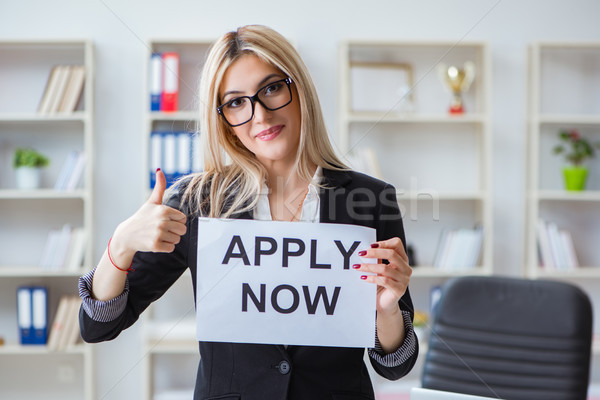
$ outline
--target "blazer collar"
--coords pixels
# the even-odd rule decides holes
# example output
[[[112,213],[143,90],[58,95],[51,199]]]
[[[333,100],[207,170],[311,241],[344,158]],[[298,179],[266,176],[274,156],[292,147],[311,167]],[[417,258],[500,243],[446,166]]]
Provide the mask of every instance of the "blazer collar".
[[[330,209],[330,192],[335,189],[347,186],[352,180],[351,174],[349,171],[326,169],[328,168],[322,168],[323,176],[322,183],[325,187],[320,189],[320,222],[333,222],[333,215],[326,211]],[[253,211],[251,210],[234,215],[232,218],[241,219],[253,219]]]

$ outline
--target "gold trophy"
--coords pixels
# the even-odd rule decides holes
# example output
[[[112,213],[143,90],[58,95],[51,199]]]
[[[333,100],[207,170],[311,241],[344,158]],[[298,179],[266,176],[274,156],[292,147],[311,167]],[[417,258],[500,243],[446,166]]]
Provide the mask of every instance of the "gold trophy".
[[[462,97],[462,93],[468,90],[475,76],[475,66],[473,62],[468,61],[464,65],[462,69],[455,66],[447,66],[441,62],[438,67],[438,74],[443,83],[452,91],[453,95],[449,110],[450,114],[460,114],[464,113],[464,109]]]

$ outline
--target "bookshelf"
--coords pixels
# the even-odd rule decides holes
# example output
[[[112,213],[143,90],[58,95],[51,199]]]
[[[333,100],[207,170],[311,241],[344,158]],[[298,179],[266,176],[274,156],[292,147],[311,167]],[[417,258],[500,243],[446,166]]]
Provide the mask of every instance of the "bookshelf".
[[[145,65],[145,94],[143,108],[144,123],[143,140],[145,177],[141,191],[144,201],[150,193],[150,178],[156,167],[161,167],[166,173],[164,164],[154,165],[151,140],[152,132],[162,132],[173,133],[185,131],[196,132],[199,114],[197,96],[200,74],[212,40],[164,39],[154,39],[148,41]],[[178,396],[182,398],[190,398],[193,392],[199,358],[198,343],[195,337],[195,316],[191,275],[187,271],[161,299],[151,305],[143,316],[143,354],[145,354],[142,367],[143,375],[143,398],[148,400]],[[151,111],[151,59],[152,53],[176,52],[179,56],[179,108],[174,111]]]
[[[587,162],[589,173],[586,190],[582,191],[565,191],[561,173],[564,157],[553,154],[552,149],[558,142],[558,133],[562,130],[575,130],[593,142],[600,142],[600,75],[597,68],[600,63],[600,43],[558,43],[541,42],[530,45],[528,55],[529,59],[528,100],[528,163],[527,204],[525,272],[530,277],[567,279],[600,279],[600,257],[595,249],[599,239],[600,213],[600,162],[597,157]],[[537,225],[540,217],[571,233],[580,267],[567,269],[544,267],[538,252],[538,238]]]
[[[49,351],[46,346],[20,345],[16,311],[16,290],[18,286],[37,285],[48,287],[47,313],[49,330],[54,319],[60,296],[66,294],[77,295],[77,278],[84,272],[81,267],[76,270],[48,270],[40,267],[43,250],[50,230],[59,229],[65,224],[84,229],[87,238],[82,265],[92,265],[93,219],[94,56],[92,42],[85,40],[54,40],[22,41],[0,41],[0,127],[0,161],[2,168],[0,176],[0,240],[3,249],[0,258],[0,334],[5,342],[0,348],[0,367],[4,372],[0,378],[3,395],[17,400],[38,397],[50,399],[84,399],[95,399],[94,356],[91,345],[79,344],[60,351]],[[52,68],[57,65],[83,65],[86,75],[81,97],[75,110],[44,114],[37,113]],[[13,153],[16,147],[31,147],[39,151],[50,159],[50,165],[44,169],[40,189],[23,190],[16,189],[12,160]],[[87,158],[81,184],[76,190],[59,191],[53,188],[69,150],[85,151]],[[39,379],[34,387],[29,384],[32,375]]]
[[[464,274],[488,274],[492,272],[491,137],[490,92],[491,70],[489,47],[485,42],[437,42],[367,41],[353,40],[340,44],[339,121],[339,146],[342,153],[352,161],[360,157],[365,148],[372,150],[381,173],[380,178],[396,186],[399,205],[403,212],[408,244],[415,248],[418,262],[414,269],[413,279],[427,278],[440,281],[449,277]],[[479,225],[484,232],[480,255],[474,266],[466,267],[441,268],[434,263],[443,231],[474,227]],[[448,113],[451,95],[438,76],[438,64],[462,66],[468,61],[474,62],[476,72],[474,81],[463,97],[465,112],[461,114]],[[353,69],[357,66],[372,65],[398,69],[395,75],[400,80],[404,70],[405,80],[398,84],[398,91],[387,94],[389,106],[381,103],[376,110],[358,108],[357,103],[369,106],[370,101],[376,103],[387,83],[374,76],[370,88],[360,91],[360,87],[369,86],[358,81]],[[393,73],[388,73],[389,79],[395,79]]]
[[[583,136],[594,142],[600,141],[600,75],[597,70],[600,65],[600,43],[574,43],[538,42],[530,44],[528,52],[527,171],[526,208],[524,274],[531,278],[569,281],[586,291],[594,304],[599,300],[595,294],[600,283],[600,255],[596,249],[600,235],[600,161],[597,157],[587,162],[589,172],[586,189],[582,191],[565,191],[561,170],[564,162],[562,156],[553,154],[552,149],[558,142],[558,131],[576,129]],[[545,265],[538,249],[538,222],[540,218],[547,222],[555,223],[559,229],[568,231],[572,237],[579,264],[577,268],[558,268]],[[600,378],[600,347],[598,343],[598,326],[596,323],[591,362],[590,393],[594,393],[594,386]]]

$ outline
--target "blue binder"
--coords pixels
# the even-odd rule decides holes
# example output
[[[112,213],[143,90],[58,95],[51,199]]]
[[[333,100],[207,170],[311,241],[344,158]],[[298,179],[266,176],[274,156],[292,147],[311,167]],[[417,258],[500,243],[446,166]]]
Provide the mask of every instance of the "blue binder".
[[[42,286],[22,286],[17,289],[17,314],[20,343],[23,345],[45,345],[47,342],[48,331],[47,300],[47,288]]]

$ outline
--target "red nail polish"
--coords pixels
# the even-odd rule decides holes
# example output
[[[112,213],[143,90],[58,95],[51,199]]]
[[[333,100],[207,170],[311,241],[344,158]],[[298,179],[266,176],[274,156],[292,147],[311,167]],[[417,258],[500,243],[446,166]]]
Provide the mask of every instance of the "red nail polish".
[[[359,251],[358,254],[358,256],[362,256],[366,255],[366,251],[364,249],[363,251]]]
[[[161,168],[157,168],[156,171],[157,172],[161,170]]]
[[[360,268],[360,264],[354,264],[353,267],[355,269],[359,269]]]
[[[366,280],[367,278],[367,276],[366,275],[362,275],[360,278],[363,280]]]
[[[377,243],[373,243],[372,245],[371,243],[371,248],[379,248],[379,244]]]

